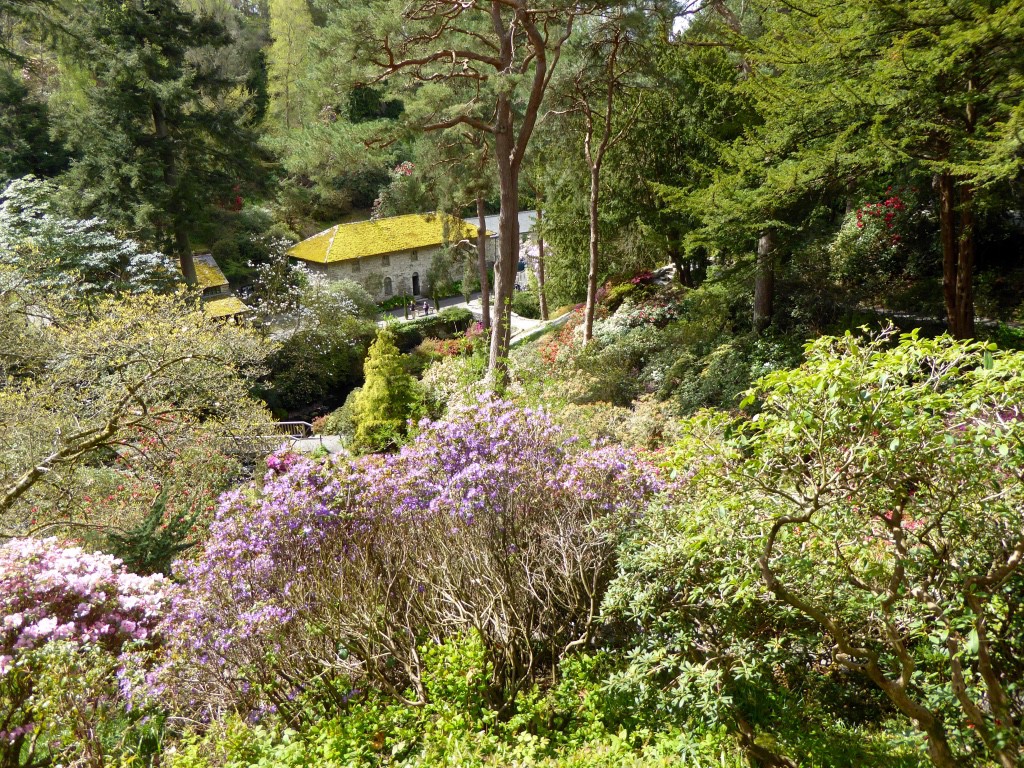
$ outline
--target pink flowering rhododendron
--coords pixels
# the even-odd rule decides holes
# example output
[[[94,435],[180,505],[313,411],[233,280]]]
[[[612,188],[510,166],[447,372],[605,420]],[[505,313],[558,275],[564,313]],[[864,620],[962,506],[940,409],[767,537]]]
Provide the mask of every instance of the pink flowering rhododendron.
[[[119,560],[109,555],[87,552],[80,547],[65,545],[54,538],[44,539],[25,538],[12,540],[0,547],[0,676],[6,673],[12,661],[20,652],[32,650],[51,640],[97,644],[115,652],[127,641],[147,639],[163,615],[167,580],[162,576],[139,576],[126,571]]]

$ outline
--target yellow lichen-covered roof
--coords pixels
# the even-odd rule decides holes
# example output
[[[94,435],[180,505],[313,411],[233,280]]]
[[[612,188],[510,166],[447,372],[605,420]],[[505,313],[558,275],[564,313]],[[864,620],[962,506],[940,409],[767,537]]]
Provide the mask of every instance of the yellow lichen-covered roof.
[[[243,313],[249,311],[249,307],[236,297],[229,295],[208,299],[203,302],[203,308],[206,315],[211,318],[227,317]]]
[[[194,261],[198,283],[201,288],[205,289],[228,285],[228,281],[211,254],[195,254]]]
[[[477,227],[453,217],[432,213],[428,214],[414,214],[346,224],[336,225],[295,245],[288,253],[294,258],[315,263],[331,263],[363,257],[380,255],[439,245],[445,241],[445,223],[448,227],[447,240],[476,239]]]

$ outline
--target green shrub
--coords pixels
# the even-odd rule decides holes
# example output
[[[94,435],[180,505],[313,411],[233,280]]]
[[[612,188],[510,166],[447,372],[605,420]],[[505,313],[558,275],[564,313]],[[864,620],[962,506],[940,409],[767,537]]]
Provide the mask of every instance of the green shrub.
[[[1019,620],[1013,607],[1024,599],[1024,579],[1013,551],[1024,551],[1021,472],[1024,423],[1014,417],[1024,396],[1024,355],[980,343],[896,335],[890,330],[868,339],[848,335],[811,342],[801,367],[769,373],[749,392],[744,404],[757,409],[748,419],[701,414],[690,424],[695,436],[678,447],[670,466],[687,480],[671,500],[642,518],[635,541],[621,554],[622,571],[605,605],[609,615],[637,625],[634,671],[621,680],[651,708],[662,708],[677,718],[712,718],[739,732],[764,733],[798,764],[883,764],[990,765],[1019,750],[1019,732],[1010,725],[1020,708],[1005,692],[1020,675]],[[883,722],[890,736],[871,731]]]
[[[671,727],[654,731],[645,722],[632,720],[629,704],[609,693],[603,683],[616,669],[612,656],[602,653],[571,656],[560,666],[555,684],[546,690],[535,688],[523,694],[514,710],[501,713],[488,707],[484,695],[487,673],[482,644],[474,634],[440,643],[429,642],[420,646],[429,698],[422,707],[405,706],[373,690],[354,692],[343,714],[331,717],[311,706],[299,730],[275,722],[249,726],[233,715],[214,722],[203,734],[191,733],[163,755],[168,768],[363,768],[393,766],[397,768],[527,766],[538,768],[668,768],[683,763],[694,768],[716,768],[739,765],[736,747],[726,734],[710,732],[685,734]]]
[[[395,342],[401,352],[409,352],[428,338],[449,339],[465,333],[475,320],[470,310],[457,307],[449,307],[437,313],[406,322],[396,323],[392,330],[395,337]]]
[[[343,405],[323,418],[315,420],[313,424],[315,434],[339,436],[346,442],[352,439],[356,430],[355,403],[362,389],[360,386],[350,392]]]
[[[397,295],[378,303],[378,307],[383,311],[389,311],[395,309],[401,309],[411,301],[412,297],[408,295],[397,296]]]
[[[522,317],[532,319],[540,319],[540,313],[539,296],[533,291],[519,291],[514,293],[512,304],[512,311],[516,314]]]
[[[608,289],[603,298],[602,302],[609,312],[614,313],[623,302],[623,301],[637,290],[637,286],[630,282],[623,282]]]
[[[371,346],[364,366],[365,380],[363,387],[353,399],[354,432],[353,445],[356,450],[362,452],[375,452],[395,448],[406,435],[406,420],[422,414],[422,396],[412,376],[406,372],[391,329],[387,327],[378,330],[377,338]]]

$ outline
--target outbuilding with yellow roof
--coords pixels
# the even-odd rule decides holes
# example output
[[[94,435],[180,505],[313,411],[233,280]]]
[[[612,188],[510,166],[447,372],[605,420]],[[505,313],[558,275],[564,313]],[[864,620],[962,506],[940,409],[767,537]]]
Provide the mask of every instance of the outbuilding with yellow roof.
[[[244,314],[249,311],[249,307],[231,293],[229,282],[211,253],[193,255],[198,285],[202,291],[203,308],[207,316],[211,318],[229,318]]]

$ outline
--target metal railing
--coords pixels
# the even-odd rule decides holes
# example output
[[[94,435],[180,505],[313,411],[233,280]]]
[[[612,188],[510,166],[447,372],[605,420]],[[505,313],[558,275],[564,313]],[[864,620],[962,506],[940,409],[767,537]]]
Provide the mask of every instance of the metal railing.
[[[276,434],[293,438],[305,438],[313,436],[313,428],[311,423],[303,421],[281,421],[273,424],[274,429]]]

